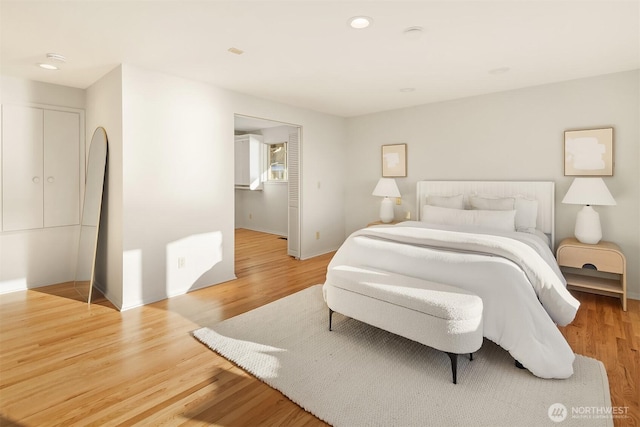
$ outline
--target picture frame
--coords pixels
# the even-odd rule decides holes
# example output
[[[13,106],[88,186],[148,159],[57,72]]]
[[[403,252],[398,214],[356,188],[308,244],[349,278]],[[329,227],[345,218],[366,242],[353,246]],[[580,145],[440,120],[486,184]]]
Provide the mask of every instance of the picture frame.
[[[407,144],[392,144],[390,145],[382,145],[382,177],[407,177]]]
[[[613,176],[613,128],[601,128],[597,129],[569,130],[564,132],[564,176]]]

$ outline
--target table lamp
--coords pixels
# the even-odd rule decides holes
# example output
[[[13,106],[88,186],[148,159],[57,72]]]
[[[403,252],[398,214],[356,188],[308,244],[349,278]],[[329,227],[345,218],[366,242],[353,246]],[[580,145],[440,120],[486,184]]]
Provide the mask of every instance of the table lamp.
[[[580,242],[588,244],[597,244],[602,237],[601,225],[599,215],[592,207],[592,205],[616,205],[615,201],[608,189],[602,178],[575,178],[561,203],[585,205],[577,214],[574,235]]]
[[[393,203],[390,197],[402,197],[395,181],[393,178],[380,178],[372,194],[374,196],[384,197],[381,203],[380,212],[380,220],[384,223],[390,223],[394,218],[394,214]]]

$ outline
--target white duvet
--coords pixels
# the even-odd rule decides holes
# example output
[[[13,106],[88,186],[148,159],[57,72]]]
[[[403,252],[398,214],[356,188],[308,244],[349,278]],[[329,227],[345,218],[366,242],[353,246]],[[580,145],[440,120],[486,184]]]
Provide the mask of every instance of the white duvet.
[[[476,230],[455,231],[445,226],[433,226],[418,222],[405,222],[394,226],[370,227],[354,232],[339,249],[328,266],[327,283],[331,284],[339,278],[331,270],[345,266],[368,267],[460,287],[479,295],[483,301],[484,336],[500,345],[536,376],[544,378],[569,378],[573,373],[574,353],[556,326],[571,323],[580,304],[566,289],[566,283],[548,246],[535,234],[514,232],[489,233]]]

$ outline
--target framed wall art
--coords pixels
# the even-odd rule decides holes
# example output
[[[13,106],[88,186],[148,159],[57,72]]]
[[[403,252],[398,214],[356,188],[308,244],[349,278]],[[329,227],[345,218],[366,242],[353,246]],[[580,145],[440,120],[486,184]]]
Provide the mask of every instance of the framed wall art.
[[[602,128],[600,129],[574,130],[564,132],[564,176],[613,176],[613,128]]]
[[[392,145],[382,145],[382,177],[407,177],[407,171],[406,163],[407,159],[407,144],[396,144]]]

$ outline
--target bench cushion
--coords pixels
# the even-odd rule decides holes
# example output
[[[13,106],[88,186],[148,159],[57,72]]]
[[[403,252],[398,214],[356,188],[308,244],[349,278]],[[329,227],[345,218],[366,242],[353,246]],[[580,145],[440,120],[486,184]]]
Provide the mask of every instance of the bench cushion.
[[[348,266],[334,268],[334,281],[333,286],[415,311],[446,320],[460,320],[475,319],[482,316],[483,305],[480,297],[468,291],[452,286],[373,269]]]
[[[483,339],[482,299],[478,296],[453,286],[428,281],[398,274],[375,270],[368,267],[334,266],[332,270],[332,281],[325,283],[323,289],[325,300],[330,309],[344,315],[445,352],[461,354],[475,352],[481,347]]]

